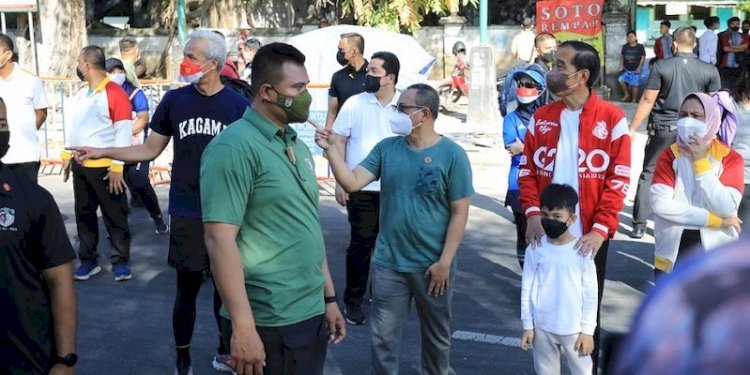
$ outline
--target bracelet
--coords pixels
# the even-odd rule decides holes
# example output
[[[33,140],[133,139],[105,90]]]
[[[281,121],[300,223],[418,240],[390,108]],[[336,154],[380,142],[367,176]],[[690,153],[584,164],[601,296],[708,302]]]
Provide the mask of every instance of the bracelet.
[[[337,298],[334,294],[334,296],[324,296],[324,303],[326,304],[333,303],[337,303]]]

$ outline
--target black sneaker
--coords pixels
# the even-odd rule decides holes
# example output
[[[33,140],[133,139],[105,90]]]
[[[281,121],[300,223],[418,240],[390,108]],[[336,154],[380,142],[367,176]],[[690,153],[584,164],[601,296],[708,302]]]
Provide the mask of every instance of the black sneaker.
[[[345,309],[345,318],[348,323],[354,325],[361,325],[365,324],[366,320],[365,315],[360,305],[347,305]]]
[[[154,220],[155,229],[155,233],[158,234],[164,234],[169,232],[169,226],[165,223],[163,219],[159,218]]]

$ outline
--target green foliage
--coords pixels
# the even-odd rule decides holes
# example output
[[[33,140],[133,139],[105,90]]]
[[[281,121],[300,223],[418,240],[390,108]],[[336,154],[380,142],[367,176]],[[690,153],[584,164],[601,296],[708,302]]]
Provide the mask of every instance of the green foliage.
[[[740,0],[738,3],[738,9],[741,11],[746,13],[750,12],[750,0]]]
[[[402,31],[412,32],[418,29],[424,16],[429,13],[440,15],[447,15],[452,8],[457,9],[459,4],[463,6],[471,5],[476,6],[478,0],[341,0],[341,7],[343,15],[353,14],[359,25],[383,28],[397,32]]]

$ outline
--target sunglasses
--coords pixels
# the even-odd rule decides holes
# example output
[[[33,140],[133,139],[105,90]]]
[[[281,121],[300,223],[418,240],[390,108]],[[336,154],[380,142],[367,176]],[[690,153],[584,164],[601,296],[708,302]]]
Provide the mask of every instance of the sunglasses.
[[[523,82],[519,81],[517,84],[517,88],[537,89],[538,87],[537,83],[533,82]]]
[[[422,106],[410,105],[408,105],[400,103],[396,105],[395,106],[396,110],[402,113],[406,114],[405,110],[406,111],[408,109],[413,109],[426,108]]]

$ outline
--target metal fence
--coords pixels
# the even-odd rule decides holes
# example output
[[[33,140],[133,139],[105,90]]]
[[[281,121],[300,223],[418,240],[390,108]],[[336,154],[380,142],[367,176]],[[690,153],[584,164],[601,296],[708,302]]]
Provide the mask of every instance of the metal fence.
[[[72,125],[66,122],[66,106],[70,105],[71,97],[83,87],[83,83],[78,80],[63,78],[44,78],[42,79],[49,104],[46,122],[39,131],[39,146],[42,152],[42,173],[60,173],[62,162],[60,155],[64,147],[66,129]],[[162,80],[140,80],[142,90],[148,99],[151,116],[167,91],[184,83]],[[312,83],[307,86],[315,98],[311,114],[320,124],[324,123],[327,110],[328,84],[322,83]],[[152,183],[157,184],[169,177],[163,175],[169,173],[173,153],[171,142],[158,158],[151,163],[152,169],[162,173],[158,176],[152,176]],[[295,128],[304,142],[309,146],[314,155],[320,156],[320,150],[314,143],[314,129],[308,125],[300,124],[295,124]],[[327,165],[316,168],[323,177],[327,177]]]

